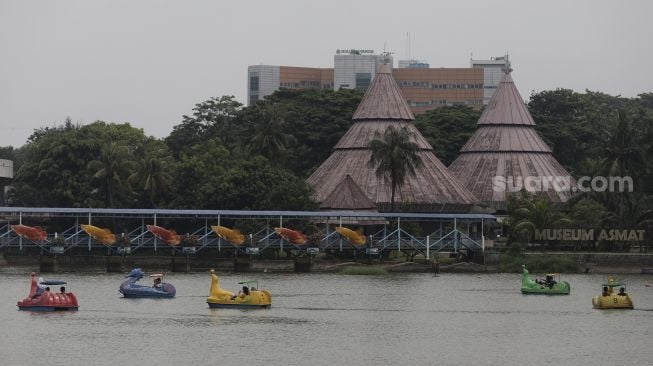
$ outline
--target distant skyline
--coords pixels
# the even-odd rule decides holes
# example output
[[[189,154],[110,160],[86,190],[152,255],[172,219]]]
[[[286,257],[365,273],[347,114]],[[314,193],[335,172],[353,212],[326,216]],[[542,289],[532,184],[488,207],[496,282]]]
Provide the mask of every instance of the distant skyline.
[[[367,0],[316,2],[290,0],[234,2],[195,0],[185,2],[150,0],[103,0],[15,1],[1,0],[0,5],[0,146],[22,146],[34,129],[61,124],[68,116],[76,123],[87,124],[99,120],[118,123],[127,122],[155,137],[167,136],[197,104],[214,96],[233,95],[242,103],[246,104],[247,66],[260,64],[317,67],[332,67],[336,49],[359,48],[394,52],[395,65],[406,56],[406,33],[411,32],[411,58],[429,61],[431,67],[469,67],[470,57],[484,59],[509,53],[514,70],[513,78],[523,98],[528,99],[531,93],[565,87],[582,93],[585,89],[629,97],[653,90],[653,50],[648,39],[653,32],[653,23],[648,19],[653,12],[653,2],[644,0],[622,2],[601,0],[530,2],[514,0],[413,1],[393,2]]]

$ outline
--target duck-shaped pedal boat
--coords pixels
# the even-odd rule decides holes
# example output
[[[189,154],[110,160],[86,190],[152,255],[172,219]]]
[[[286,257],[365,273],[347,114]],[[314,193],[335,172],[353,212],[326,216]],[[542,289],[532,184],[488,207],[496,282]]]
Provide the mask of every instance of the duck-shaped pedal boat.
[[[144,274],[140,267],[132,270],[125,281],[120,286],[119,292],[122,293],[125,298],[173,298],[176,293],[176,289],[172,284],[163,282],[164,274],[156,274],[150,275],[153,279],[153,286],[145,286],[136,284],[137,281],[144,277]]]
[[[524,294],[537,294],[560,295],[568,295],[570,292],[570,284],[566,281],[560,281],[560,274],[547,274],[545,280],[534,280],[529,277],[529,273],[525,265],[522,265],[522,279],[521,292]]]
[[[258,290],[258,285],[257,281],[246,281],[238,283],[244,285],[242,291],[236,295],[229,291],[225,290],[220,287],[218,277],[213,269],[210,272],[212,278],[210,292],[210,296],[206,299],[210,308],[239,308],[243,309],[250,308],[271,308],[271,294],[266,290]]]
[[[626,291],[626,284],[616,280],[611,276],[610,276],[607,283],[602,285],[603,291],[601,295],[593,298],[592,301],[593,307],[599,309],[634,309],[634,304],[632,298]],[[619,287],[619,292],[614,291],[614,287]]]
[[[37,281],[36,275],[33,271],[31,274],[32,281],[29,296],[21,301],[16,302],[19,310],[42,311],[57,311],[78,310],[79,307],[77,298],[73,293],[67,292],[64,286],[67,282],[63,281]],[[49,286],[57,286],[62,285],[58,292],[51,292]]]

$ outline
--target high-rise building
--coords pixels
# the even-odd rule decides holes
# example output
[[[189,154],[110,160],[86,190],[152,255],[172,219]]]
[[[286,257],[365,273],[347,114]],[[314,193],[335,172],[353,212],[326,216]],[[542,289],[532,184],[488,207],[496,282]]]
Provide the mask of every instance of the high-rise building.
[[[358,89],[365,90],[369,87],[378,67],[386,61],[392,65],[392,58],[389,54],[380,55],[374,54],[374,50],[366,50],[352,49],[342,50],[338,49],[334,58],[334,81],[333,86],[335,90],[342,89]]]
[[[423,60],[420,60],[410,59],[408,60],[399,60],[399,64],[398,68],[429,68],[430,66],[428,62]]]
[[[443,106],[460,105],[466,105],[476,108],[482,107],[483,93],[483,69],[464,68],[399,68],[392,71],[393,75],[413,112],[417,114]]]
[[[500,57],[492,57],[488,60],[477,60],[471,59],[470,62],[472,68],[479,68],[484,70],[484,80],[483,78],[484,89],[483,104],[487,105],[494,94],[501,81],[506,70],[511,70],[511,65],[507,54]]]
[[[255,65],[248,67],[248,105],[252,105],[266,96],[281,88],[292,89],[333,89],[334,69],[325,68],[292,67],[288,66]]]

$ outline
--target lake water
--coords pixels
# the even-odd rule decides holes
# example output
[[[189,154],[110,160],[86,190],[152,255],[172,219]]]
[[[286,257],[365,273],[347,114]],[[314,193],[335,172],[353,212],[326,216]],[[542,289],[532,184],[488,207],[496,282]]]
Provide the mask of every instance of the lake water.
[[[571,283],[571,296],[541,296],[520,294],[520,274],[442,274],[438,277],[428,274],[396,274],[384,276],[352,276],[333,274],[220,274],[222,287],[236,291],[238,281],[255,278],[274,295],[272,309],[257,310],[209,309],[205,301],[209,291],[209,273],[169,274],[165,279],[177,287],[177,298],[169,300],[123,299],[117,291],[124,275],[100,273],[63,273],[43,277],[69,280],[68,288],[79,297],[79,312],[35,313],[17,310],[16,301],[27,296],[30,284],[29,268],[3,268],[0,272],[0,365],[398,365],[649,365],[653,363],[653,291],[653,276],[639,275],[621,276],[634,298],[636,310],[592,310],[591,298],[599,293],[605,275],[570,275],[562,277]]]

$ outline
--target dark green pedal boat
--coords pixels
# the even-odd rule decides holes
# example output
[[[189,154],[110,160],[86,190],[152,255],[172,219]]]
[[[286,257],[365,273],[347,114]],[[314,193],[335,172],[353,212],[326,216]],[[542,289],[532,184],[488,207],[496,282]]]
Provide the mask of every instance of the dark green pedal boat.
[[[522,281],[521,292],[524,294],[537,294],[560,295],[568,295],[570,292],[570,284],[566,281],[560,281],[560,274],[546,274],[546,280],[539,281],[531,279],[525,265],[522,265]]]

